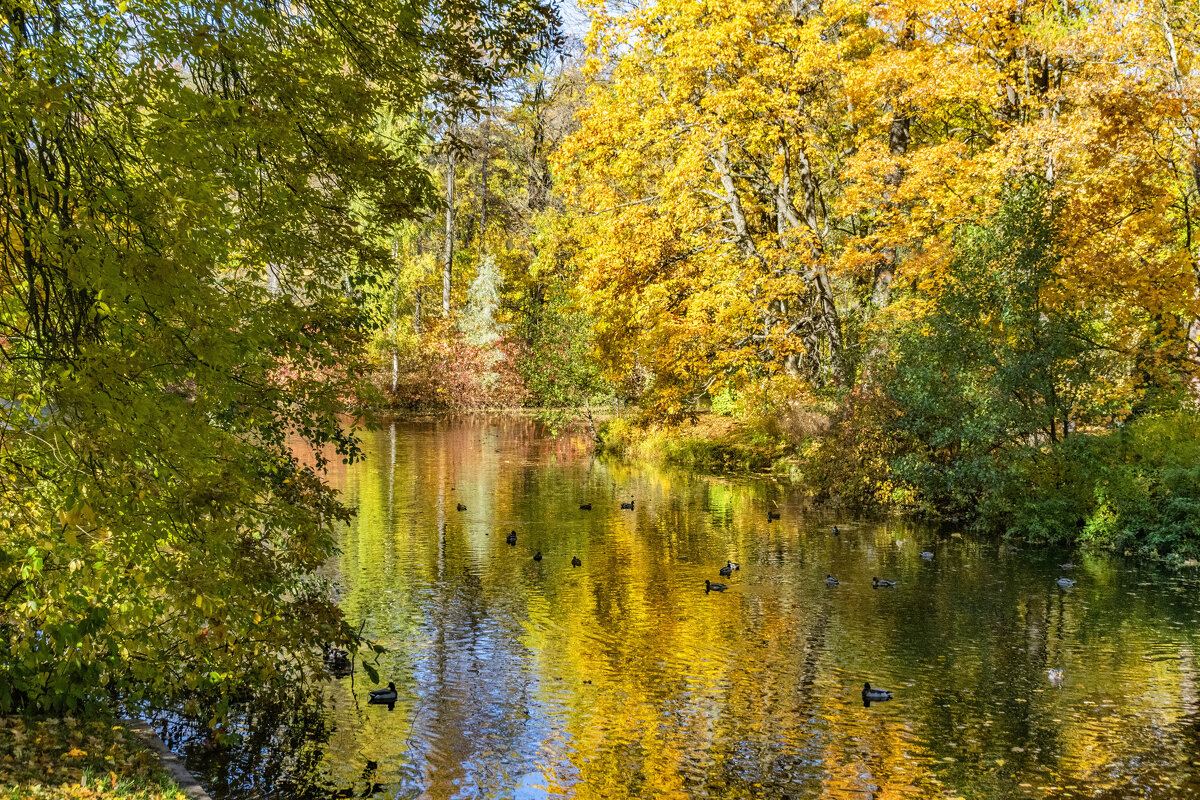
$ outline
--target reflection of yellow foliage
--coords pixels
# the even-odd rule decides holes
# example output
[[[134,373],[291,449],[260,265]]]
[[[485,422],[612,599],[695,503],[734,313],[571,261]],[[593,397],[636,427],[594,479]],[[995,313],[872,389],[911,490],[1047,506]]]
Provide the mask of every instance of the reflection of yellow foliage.
[[[583,798],[687,798],[699,792],[731,800],[755,795],[751,781],[803,767],[805,791],[827,797],[865,796],[871,786],[877,799],[1020,795],[1019,783],[1109,791],[1140,769],[1166,773],[1175,768],[1185,708],[1195,707],[1197,673],[1184,635],[1173,633],[1170,610],[1123,593],[1123,574],[1104,562],[1086,567],[1100,609],[1076,602],[1055,587],[980,595],[1005,565],[993,544],[958,535],[944,538],[933,565],[920,561],[918,541],[930,533],[902,520],[844,528],[840,542],[830,540],[822,518],[785,509],[785,520],[766,525],[762,513],[779,490],[764,482],[703,477],[594,458],[533,435],[524,420],[397,423],[367,436],[368,460],[346,472],[344,488],[361,513],[344,535],[330,575],[342,574],[346,614],[391,648],[381,659],[382,677],[401,687],[395,711],[355,705],[349,679],[330,686],[338,727],[331,737],[329,770],[340,787],[359,779],[364,757],[379,761],[385,782],[412,766],[427,797],[446,797],[479,785],[479,794],[505,794],[523,777],[557,796]],[[703,584],[725,557],[744,561],[732,591],[705,597]],[[877,677],[898,699],[864,709],[858,697],[862,679]],[[885,593],[869,589],[870,574],[901,579],[896,591]],[[619,511],[617,489],[636,487],[637,512]],[[1046,665],[1063,667],[1067,686],[1053,689],[1046,680]],[[820,579],[828,568],[844,580],[838,591],[827,592]],[[1130,769],[1120,775],[1107,768],[1116,754],[1125,754]],[[515,549],[502,541],[510,528],[519,531]],[[361,698],[367,687],[361,671],[353,688]],[[566,561],[574,553],[586,566],[573,570]],[[537,566],[529,556],[536,547],[547,557]]]

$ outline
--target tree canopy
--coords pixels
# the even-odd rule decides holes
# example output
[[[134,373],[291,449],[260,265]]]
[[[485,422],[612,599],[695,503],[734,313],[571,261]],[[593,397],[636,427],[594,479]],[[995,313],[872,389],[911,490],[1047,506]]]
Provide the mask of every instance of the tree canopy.
[[[323,646],[356,644],[324,583],[312,576],[333,550],[332,527],[348,513],[323,477],[326,460],[358,458],[356,438],[342,415],[360,403],[367,327],[350,276],[369,274],[389,256],[374,232],[427,213],[436,205],[434,185],[417,152],[376,135],[381,114],[420,117],[476,108],[489,90],[534,58],[555,35],[556,11],[540,3],[462,0],[269,4],[18,0],[5,4],[0,32],[0,186],[4,232],[0,264],[0,709],[59,711],[119,699],[221,698],[211,710],[217,718],[237,686],[285,691],[315,671]]]
[[[823,2],[789,3],[750,1],[720,4],[658,0],[624,15],[597,10],[590,43],[588,100],[577,131],[555,156],[577,250],[582,304],[594,315],[605,364],[618,374],[642,363],[656,376],[650,397],[666,414],[686,413],[715,386],[743,386],[768,375],[793,375],[815,386],[852,388],[866,378],[900,325],[941,302],[961,230],[993,215],[1031,178],[1043,183],[1063,265],[1039,290],[1039,302],[1066,313],[1083,309],[1105,322],[1097,345],[1145,376],[1194,371],[1193,324],[1198,315],[1195,225],[1197,162],[1192,86],[1198,19],[1183,5],[1020,3],[1009,0],[979,4]]]

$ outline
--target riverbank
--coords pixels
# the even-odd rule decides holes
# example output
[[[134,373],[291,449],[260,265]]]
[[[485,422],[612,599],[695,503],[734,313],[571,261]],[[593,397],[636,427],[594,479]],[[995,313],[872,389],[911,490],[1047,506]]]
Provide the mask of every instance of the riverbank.
[[[1200,556],[1200,412],[1187,408],[1142,414],[1108,427],[1079,428],[1053,438],[1034,438],[984,446],[971,440],[978,432],[935,431],[925,436],[879,397],[852,397],[839,406],[792,409],[789,420],[778,416],[744,419],[708,414],[675,425],[624,417],[600,427],[600,448],[626,457],[704,471],[768,474],[802,488],[817,503],[864,512],[912,514],[932,522],[946,522],[1028,544],[1080,546],[1192,565]]]
[[[724,416],[705,414],[693,420],[672,424],[658,423],[646,424],[629,417],[613,418],[599,427],[600,449],[617,455],[650,462],[691,468],[703,471],[767,474],[783,478],[796,479],[800,477],[796,446],[778,432],[761,425],[752,425]]]
[[[5,800],[20,798],[44,798],[51,800],[187,800],[188,796],[164,769],[159,756],[148,747],[130,725],[116,721],[99,719],[81,720],[69,716],[61,719],[29,719],[18,717],[0,717],[0,794]]]

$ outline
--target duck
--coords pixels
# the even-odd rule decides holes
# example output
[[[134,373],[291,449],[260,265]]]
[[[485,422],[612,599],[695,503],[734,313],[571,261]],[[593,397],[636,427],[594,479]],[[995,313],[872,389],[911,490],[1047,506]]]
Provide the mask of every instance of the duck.
[[[457,509],[459,512],[466,511],[467,507],[462,503],[457,503]]]
[[[582,510],[588,511],[592,510],[592,503],[587,503],[585,504],[580,504],[579,509]]]
[[[869,682],[864,682],[864,686],[862,692],[862,698],[864,702],[879,702],[893,699],[893,692],[888,690],[872,688]]]
[[[1063,577],[1060,577],[1056,582],[1059,587],[1067,588],[1075,585],[1077,581]]]
[[[825,582],[828,586],[835,586],[839,584],[839,580],[828,573]]]
[[[734,570],[738,568],[733,562],[729,561],[728,560],[727,564],[719,569],[719,574],[722,576],[727,577],[731,575]]]
[[[393,682],[389,682],[386,689],[378,689],[370,691],[370,703],[394,703],[398,697],[398,693]]]
[[[624,502],[621,503],[621,509],[626,510],[634,510],[634,505],[635,501],[631,497],[631,499],[628,503]]]
[[[896,586],[896,581],[881,579],[877,577],[872,577],[873,585],[872,583],[873,588],[892,588]]]
[[[542,555],[541,550],[537,551],[533,557],[533,560],[539,562],[542,560]]]
[[[512,545],[516,545],[517,536],[515,530],[509,533],[506,537],[507,544]]]
[[[1062,686],[1064,679],[1064,673],[1062,669],[1055,669],[1053,668],[1048,670],[1048,679],[1051,684],[1057,686]]]
[[[573,557],[571,562],[573,567],[578,567],[582,566],[581,560],[577,556]]]
[[[1058,565],[1060,569],[1065,570],[1071,570],[1077,566],[1070,562],[1066,562]]]
[[[722,592],[728,589],[727,585],[720,583],[713,583],[706,579],[705,581],[706,593],[710,591]]]
[[[832,526],[832,532],[834,536],[840,536],[840,531],[837,525]]]
[[[769,522],[773,520],[780,520],[782,515],[778,512],[773,512],[768,509],[767,516],[767,521]]]
[[[324,663],[327,671],[335,677],[344,677],[350,674],[353,670],[353,665],[351,660],[347,651],[339,648],[328,648],[324,654]]]
[[[929,551],[924,551],[919,554],[922,559],[927,560],[934,560],[934,553]]]

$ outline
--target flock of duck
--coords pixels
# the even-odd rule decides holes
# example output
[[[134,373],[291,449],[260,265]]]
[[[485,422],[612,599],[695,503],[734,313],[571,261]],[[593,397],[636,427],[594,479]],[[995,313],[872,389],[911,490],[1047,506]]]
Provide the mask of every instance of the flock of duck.
[[[864,705],[893,699],[893,691],[873,687],[866,681],[861,694]],[[370,692],[369,703],[393,705],[397,699],[397,691],[393,682],[389,682],[386,689],[377,689]],[[326,664],[333,670],[340,670],[350,666],[348,655],[343,650],[334,650],[326,654]],[[885,589],[897,587],[897,581],[872,577],[872,589]],[[718,569],[720,577],[730,577],[741,565],[728,559],[726,564]],[[705,580],[705,592],[723,592],[729,588],[726,584]],[[1049,673],[1050,683],[1061,685],[1063,678],[1062,670],[1051,669]],[[1059,587],[1068,588],[1075,585],[1076,581],[1061,576],[1056,582]],[[517,534],[514,529],[504,538],[507,544],[514,547],[517,542]],[[839,580],[828,572],[824,583],[831,587],[839,585]],[[781,519],[781,513],[767,510],[767,523]],[[631,498],[629,502],[620,502],[621,510],[634,510],[635,501]],[[918,554],[924,560],[934,560],[935,554],[929,551],[923,551]],[[571,558],[572,567],[582,567],[582,561],[577,555]],[[1057,565],[1063,570],[1073,570],[1075,565],[1069,562]],[[533,561],[540,562],[544,559],[539,549],[533,556]],[[586,503],[579,506],[579,510],[592,511],[592,503]],[[456,504],[459,512],[467,511],[467,506],[461,502]],[[832,529],[833,536],[841,536],[838,526],[834,525]]]
[[[517,545],[517,532],[513,529],[505,538],[506,543],[511,546]],[[628,502],[621,502],[621,510],[634,510],[635,501],[632,499]],[[582,566],[582,560],[577,556],[573,556],[571,560],[572,567],[578,567]],[[539,562],[543,561],[543,553],[538,549],[532,557],[534,561]],[[579,509],[585,511],[592,511],[592,503],[580,504]],[[467,506],[460,502],[456,504],[457,511],[462,512],[467,510]],[[779,515],[777,514],[770,518],[778,519]],[[723,576],[730,573],[722,572]],[[724,590],[724,586],[717,590]],[[714,586],[720,586],[719,583]]]

